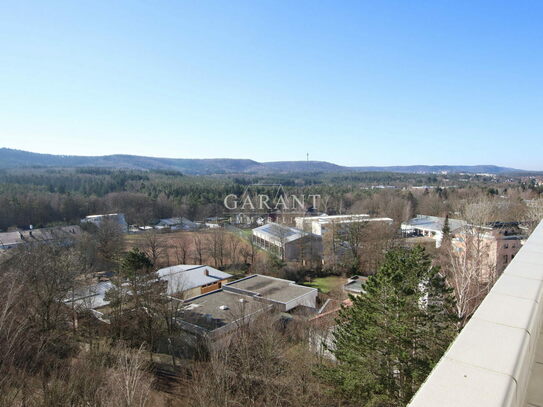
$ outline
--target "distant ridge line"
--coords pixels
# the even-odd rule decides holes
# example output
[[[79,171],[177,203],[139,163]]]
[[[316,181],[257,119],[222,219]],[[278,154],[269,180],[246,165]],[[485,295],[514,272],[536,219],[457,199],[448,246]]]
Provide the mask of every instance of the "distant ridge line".
[[[537,172],[493,165],[422,165],[400,166],[343,166],[323,161],[289,161],[259,162],[248,159],[221,158],[211,159],[164,158],[119,154],[102,156],[80,156],[44,154],[6,148],[0,148],[0,169],[7,169],[33,167],[63,167],[67,168],[88,167],[148,170],[173,170],[188,174],[201,174],[272,173],[311,172],[384,172],[411,173],[441,173],[439,172],[502,174],[510,173]]]

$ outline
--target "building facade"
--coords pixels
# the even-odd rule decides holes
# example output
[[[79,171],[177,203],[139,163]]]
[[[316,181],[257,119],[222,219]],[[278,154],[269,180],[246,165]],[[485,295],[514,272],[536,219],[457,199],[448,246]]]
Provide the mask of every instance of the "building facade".
[[[252,238],[254,243],[259,247],[275,255],[285,261],[299,261],[303,262],[314,261],[322,261],[323,250],[322,243],[322,237],[314,234],[305,232],[301,230],[277,223],[269,223],[252,230]]]

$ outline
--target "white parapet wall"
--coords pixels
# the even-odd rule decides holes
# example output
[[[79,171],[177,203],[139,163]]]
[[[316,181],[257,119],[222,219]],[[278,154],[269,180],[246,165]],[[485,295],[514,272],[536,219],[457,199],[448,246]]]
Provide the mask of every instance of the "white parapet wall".
[[[543,340],[540,336],[543,313],[542,305],[543,283],[543,222],[541,222],[498,280],[468,323],[457,337],[410,402],[409,407],[499,407],[543,406]]]

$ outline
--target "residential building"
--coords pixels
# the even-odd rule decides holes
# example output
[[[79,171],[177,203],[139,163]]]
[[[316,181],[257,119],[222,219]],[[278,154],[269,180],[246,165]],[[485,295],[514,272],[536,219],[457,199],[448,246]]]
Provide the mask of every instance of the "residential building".
[[[107,219],[115,221],[120,227],[123,233],[128,233],[128,223],[126,222],[124,214],[120,213],[113,213],[111,214],[106,214],[90,215],[81,220],[82,223],[91,223],[99,227],[103,221]]]
[[[159,269],[157,272],[160,280],[167,282],[167,287],[166,291],[168,295],[175,296],[181,296],[184,298],[189,298],[201,295],[219,289],[231,279],[232,275],[216,269],[212,267],[204,265],[178,265]]]
[[[10,232],[6,232],[0,233],[0,251],[10,249],[24,244],[39,243],[57,243],[65,245],[71,244],[71,243],[75,237],[81,235],[81,228],[77,225],[70,226],[65,226],[25,230],[21,230]]]
[[[323,252],[322,243],[322,237],[309,232],[305,232],[299,229],[276,223],[269,223],[252,230],[253,240],[257,246],[272,253],[286,261],[301,261],[303,262],[317,260],[321,261]]]
[[[457,230],[451,242],[454,249],[458,256],[469,256],[471,262],[476,255],[481,263],[482,277],[484,279],[494,275],[500,275],[505,269],[519,251],[525,238],[517,222],[494,222],[481,226],[467,225]]]
[[[443,230],[445,223],[445,218],[441,217],[422,215],[418,215],[414,218],[401,224],[402,233],[407,237],[418,236],[423,236],[432,238],[435,242],[436,247],[440,247],[443,237]],[[467,225],[467,222],[462,220],[449,218],[448,221],[450,233],[453,235],[462,228]]]

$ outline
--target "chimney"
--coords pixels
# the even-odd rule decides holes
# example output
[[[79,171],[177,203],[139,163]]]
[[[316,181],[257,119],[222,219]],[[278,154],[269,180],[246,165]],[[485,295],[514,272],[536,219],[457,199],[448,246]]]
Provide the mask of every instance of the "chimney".
[[[204,270],[204,272],[205,276],[209,276],[209,271],[206,267]]]

